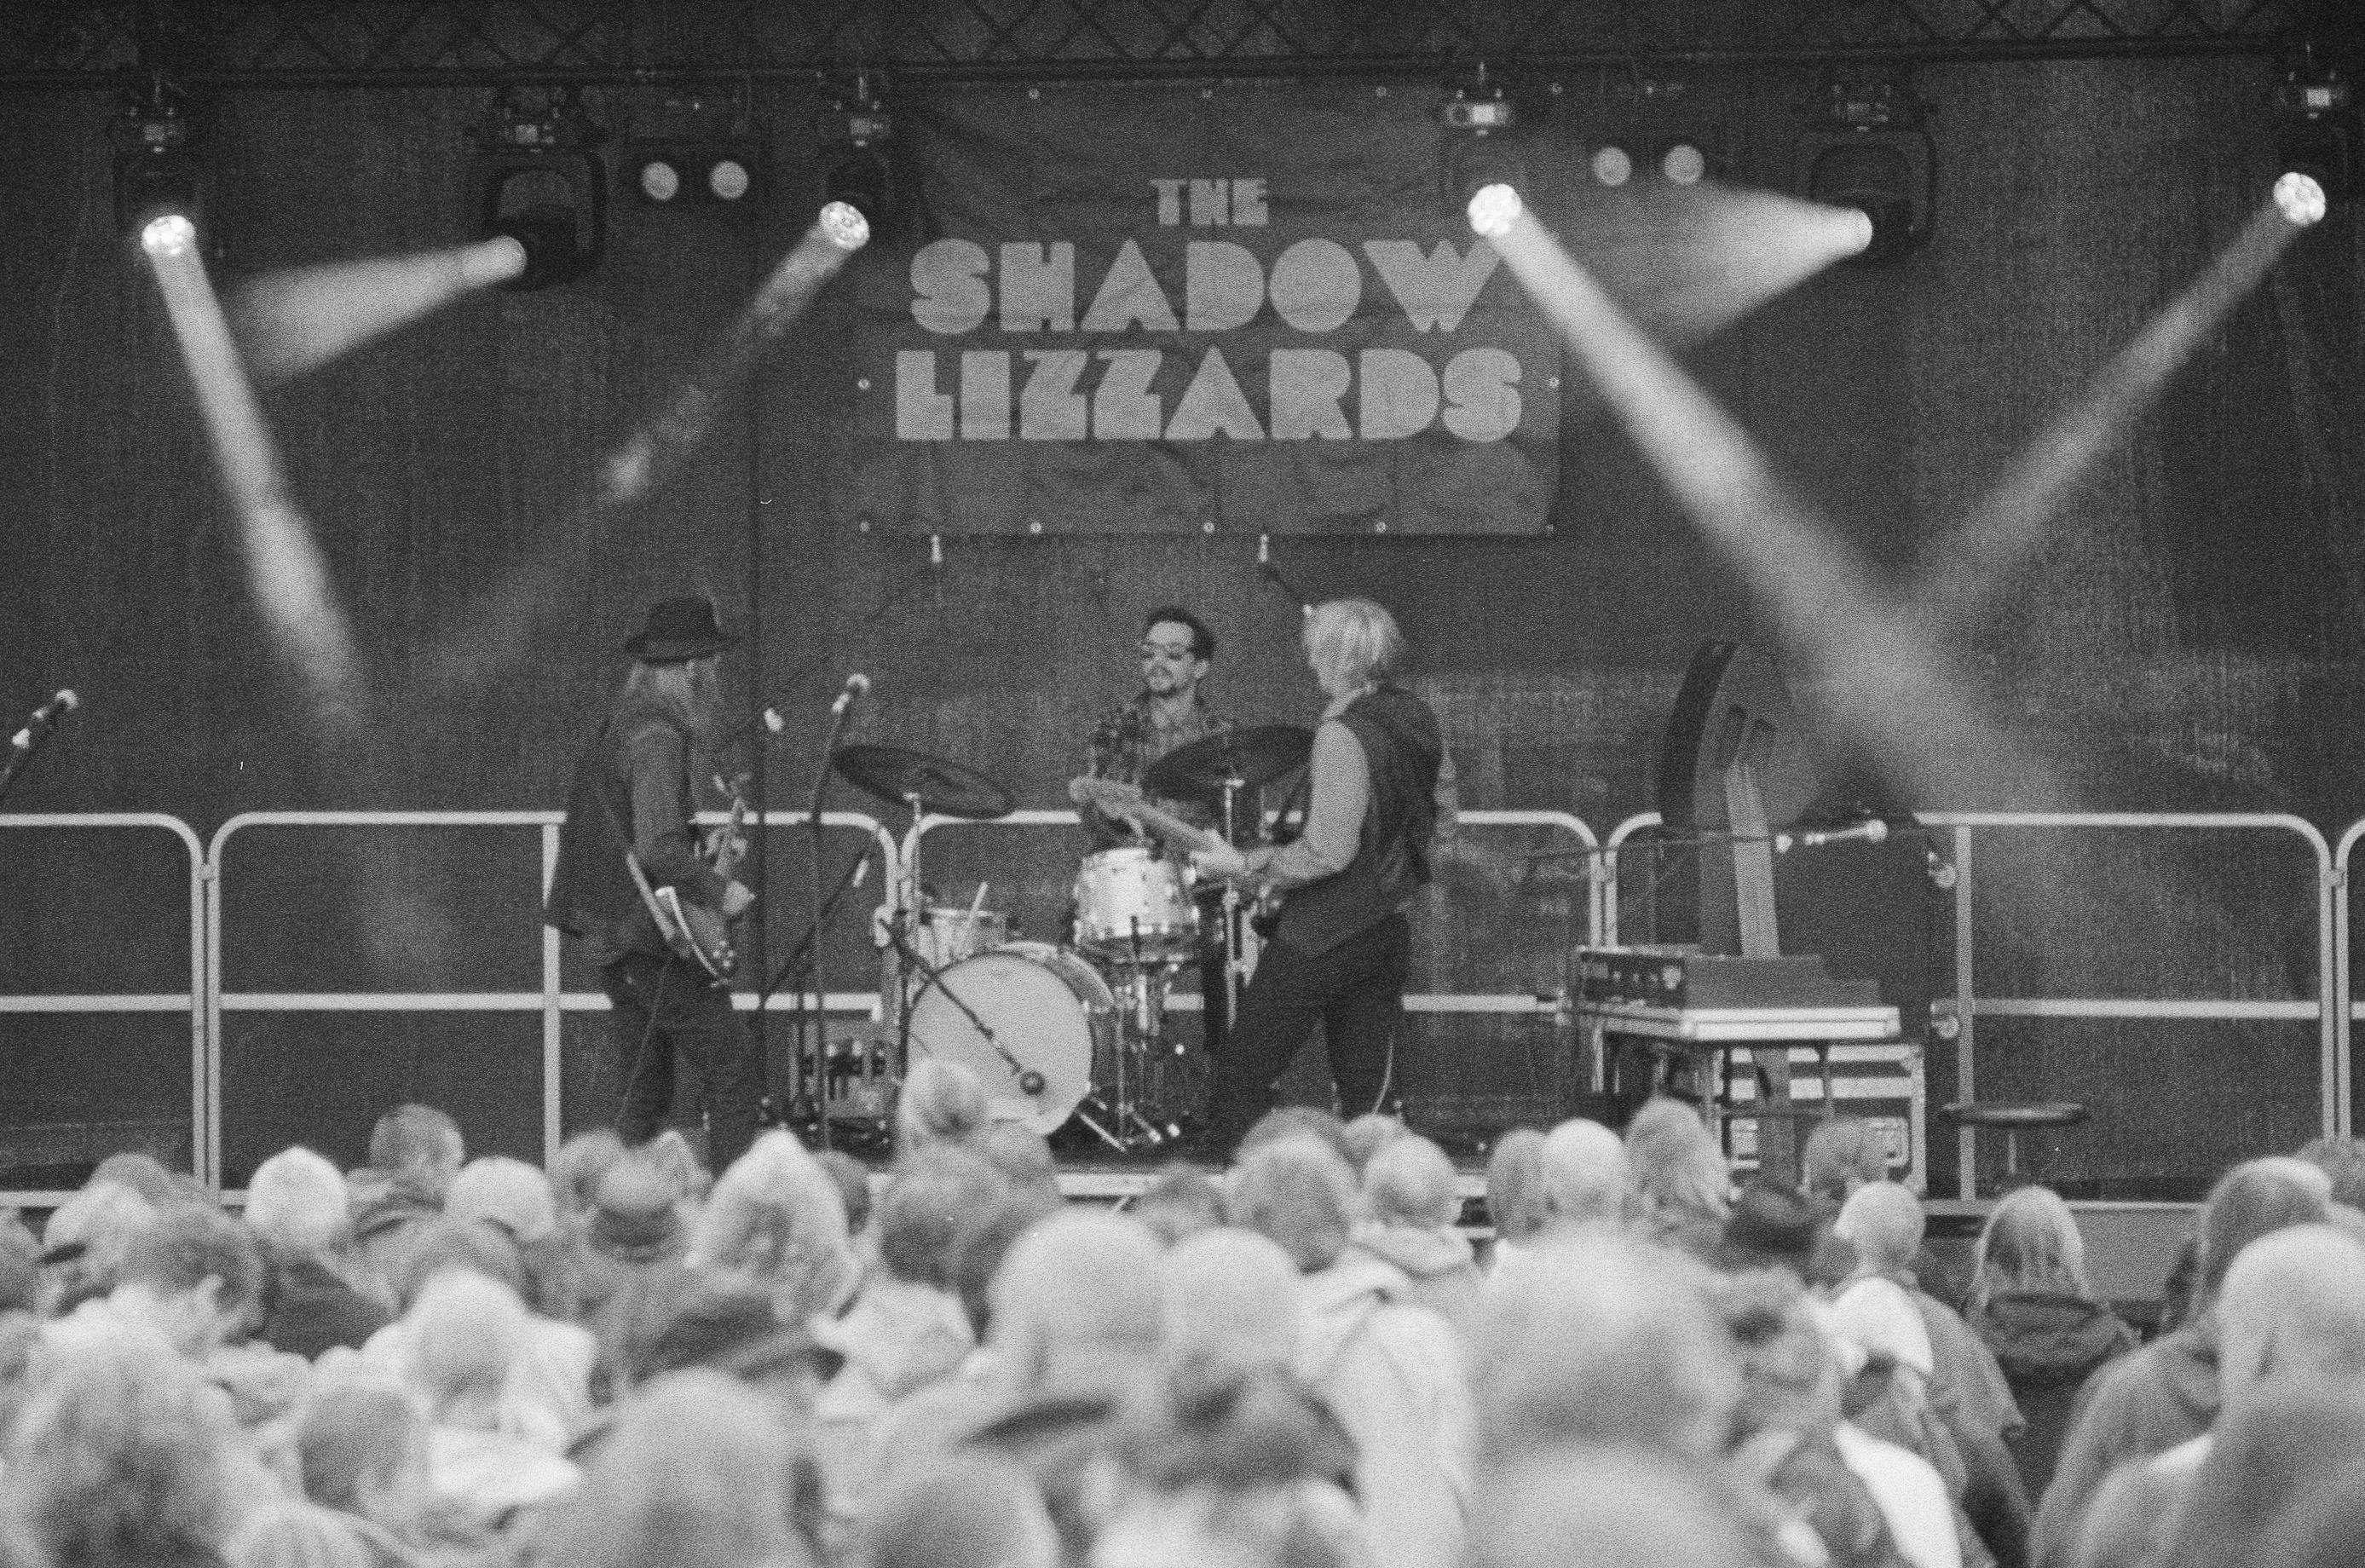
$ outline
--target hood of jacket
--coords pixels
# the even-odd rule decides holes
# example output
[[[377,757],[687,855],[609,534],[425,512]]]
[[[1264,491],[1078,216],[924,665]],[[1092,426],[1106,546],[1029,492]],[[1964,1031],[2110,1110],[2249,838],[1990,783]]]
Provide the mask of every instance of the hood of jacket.
[[[1300,1298],[1306,1318],[1296,1367],[1301,1376],[1317,1383],[1328,1372],[1373,1313],[1410,1289],[1411,1281],[1401,1268],[1374,1254],[1351,1246],[1330,1268],[1300,1278]]]
[[[866,1284],[851,1307],[841,1318],[816,1317],[810,1323],[814,1338],[873,1382],[886,1397],[896,1398],[953,1372],[974,1349],[974,1337],[958,1300],[935,1287],[880,1277]]]
[[[2017,1292],[1994,1294],[1971,1316],[1972,1325],[2012,1382],[2045,1384],[2081,1381],[2104,1361],[2135,1347],[2135,1334],[2107,1305],[2065,1293]],[[2214,1389],[2214,1351],[2202,1368],[2189,1356],[2169,1359],[2191,1369],[2184,1375],[2204,1375]]]
[[[1392,1265],[1414,1281],[1431,1279],[1475,1268],[1475,1253],[1469,1240],[1456,1231],[1389,1224],[1367,1223],[1355,1228],[1354,1246]]]

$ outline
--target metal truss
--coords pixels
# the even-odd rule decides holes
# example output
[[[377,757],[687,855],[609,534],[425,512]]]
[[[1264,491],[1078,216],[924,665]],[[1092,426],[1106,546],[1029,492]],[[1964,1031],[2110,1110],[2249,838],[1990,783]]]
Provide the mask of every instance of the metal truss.
[[[161,69],[188,83],[225,85],[782,79],[869,70],[939,78],[1302,74],[1407,72],[1483,59],[1498,66],[1995,59],[2151,53],[2256,53],[2298,39],[2326,0],[120,0],[115,4],[7,0],[0,4],[0,85],[90,85],[134,70]]]

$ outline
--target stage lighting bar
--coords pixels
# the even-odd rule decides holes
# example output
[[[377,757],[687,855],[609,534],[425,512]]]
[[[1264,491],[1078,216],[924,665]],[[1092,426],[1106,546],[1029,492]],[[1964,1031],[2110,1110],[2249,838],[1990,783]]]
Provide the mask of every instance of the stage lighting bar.
[[[866,77],[850,96],[834,105],[824,129],[821,155],[824,162],[822,200],[816,220],[824,235],[846,251],[856,250],[886,229],[893,216],[900,192],[891,159],[895,124],[888,106],[871,93]]]
[[[117,221],[123,234],[142,236],[152,219],[166,214],[180,214],[203,234],[211,182],[202,156],[202,134],[185,97],[160,78],[152,78],[125,96],[120,112],[107,128],[113,150],[113,185]]]
[[[644,205],[656,209],[748,211],[757,207],[762,179],[761,145],[752,140],[732,140],[639,141],[627,145],[620,161],[622,184]]]
[[[1525,117],[1499,83],[1491,81],[1482,62],[1468,79],[1455,85],[1439,111],[1441,132],[1439,162],[1440,201],[1449,213],[1464,214],[1480,194],[1498,186],[1515,191],[1528,187],[1530,174],[1514,133],[1521,129]]]
[[[1922,127],[1923,106],[1899,83],[1880,82],[1868,84],[1833,83],[1824,99],[1806,112],[1807,126],[1796,148],[1795,188],[1799,195],[1822,205],[1859,209],[1870,222],[1873,238],[1853,264],[1878,264],[1899,261],[1928,241],[1932,230],[1933,151],[1931,140]]]
[[[2358,174],[2359,129],[2354,112],[2351,84],[2337,69],[2304,55],[2287,69],[2274,94],[2273,107],[2277,122],[2275,200],[2287,217],[2303,225],[2315,220],[2296,216],[2293,203],[2286,200],[2285,180],[2296,176],[2289,189],[2299,211],[2307,209],[2301,181],[2313,183],[2319,205],[2326,207],[2354,195]]]
[[[503,89],[478,124],[473,178],[475,235],[478,241],[510,240],[525,253],[522,267],[497,286],[517,292],[537,291],[579,277],[595,267],[604,251],[606,178],[592,146],[605,135],[569,90],[554,89],[537,97],[526,89]]]
[[[1627,186],[1639,176],[1677,186],[1694,186],[1704,181],[1712,167],[1702,139],[1690,136],[1614,136],[1592,147],[1586,158],[1586,168],[1596,185],[1612,189]]]

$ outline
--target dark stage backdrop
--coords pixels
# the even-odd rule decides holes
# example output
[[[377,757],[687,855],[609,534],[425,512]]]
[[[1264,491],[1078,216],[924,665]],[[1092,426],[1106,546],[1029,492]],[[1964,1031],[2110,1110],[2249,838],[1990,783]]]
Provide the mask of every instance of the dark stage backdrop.
[[[868,478],[841,479],[839,435],[882,390],[864,321],[910,308],[912,251],[929,237],[1003,238],[947,190],[936,224],[864,254],[677,478],[634,510],[586,521],[588,476],[678,382],[812,210],[816,102],[792,88],[755,92],[776,156],[768,207],[745,224],[615,205],[600,271],[567,289],[476,299],[268,397],[299,498],[318,524],[378,694],[370,742],[324,752],[265,650],[154,289],[113,229],[101,97],[10,95],[0,271],[0,709],[17,714],[61,684],[88,701],[9,803],[22,811],[163,810],[205,832],[258,809],[556,807],[572,756],[620,672],[616,646],[652,596],[704,588],[759,637],[747,685],[794,721],[767,767],[775,806],[802,799],[827,699],[848,669],[875,679],[857,734],[954,756],[1003,779],[1026,805],[1057,805],[1094,715],[1128,691],[1138,617],[1170,599],[1195,604],[1224,636],[1215,690],[1244,718],[1305,720],[1318,701],[1295,655],[1297,605],[1258,574],[1254,532],[1306,596],[1372,595],[1405,621],[1474,806],[1559,806],[1602,826],[1646,807],[1658,731],[1690,649],[1705,636],[1764,637],[1739,590],[1580,383],[1558,389],[1556,450],[1499,444],[1558,484],[1539,532],[1503,537],[1326,535],[1284,486],[1221,510],[1216,532],[947,536],[939,563],[903,521],[858,526]],[[2344,214],[2302,241],[2075,495],[2050,543],[1974,633],[1981,694],[2097,807],[2287,807],[2334,829],[2362,812],[2358,689],[2365,451],[2357,224]],[[2270,172],[2261,65],[2153,61],[1930,69],[1939,171],[1937,239],[1901,268],[1835,271],[1683,351],[1789,478],[1880,568],[1905,573],[2053,409],[2236,233]],[[2032,834],[1983,854],[1983,881],[2050,868],[2077,895],[1994,905],[1981,928],[1981,989],[1992,994],[2312,996],[2305,865],[2221,845]],[[252,990],[529,986],[534,954],[532,849],[499,836],[275,833],[239,850],[225,983]],[[249,92],[220,104],[215,146],[224,282],[280,266],[421,248],[463,238],[468,92]],[[2090,1100],[2097,1119],[2053,1156],[2061,1179],[2180,1184],[2315,1130],[2314,1032],[2306,1025],[2023,1024],[1984,1036],[1989,1088]],[[523,1023],[278,1016],[233,1018],[229,1036],[231,1171],[290,1137],[353,1158],[376,1109],[403,1093],[447,1102],[487,1147],[532,1148],[534,1042]],[[84,843],[36,855],[0,836],[0,986],[102,990],[167,964],[179,908],[169,868]],[[17,1124],[170,1121],[186,1103],[186,1031],[79,1027],[0,1014]],[[1551,875],[1517,889],[1474,875],[1432,893],[1419,952],[1423,990],[1552,991],[1582,924],[1582,882]],[[1418,1031],[1404,1073],[1418,1113],[1441,1122],[1553,1115],[1568,1062],[1564,1031],[1525,1020]],[[1700,77],[1690,112],[1738,183],[1786,184],[1804,76]],[[1564,222],[1575,248],[1624,299],[1647,308],[1682,229],[1633,197]],[[1027,117],[1110,105],[1194,146],[1281,90],[1042,87]],[[954,892],[991,875],[1044,928],[1074,862],[1057,834],[1010,830],[940,857]],[[1943,905],[1881,916],[1866,963],[1901,972],[1945,934]],[[605,1111],[597,1030],[578,1018],[568,1033],[570,1126]],[[1019,111],[1015,86],[913,105],[925,135]],[[771,942],[784,946],[803,900],[799,845],[770,857]],[[1608,115],[1598,84],[1573,83],[1551,134],[1572,143]],[[830,948],[834,984],[853,984],[869,949],[850,927]],[[1240,492],[1201,472],[1177,479],[1153,508]],[[1336,88],[1308,88],[1308,112],[1352,128]],[[620,92],[594,106],[622,130],[648,106]],[[1185,472],[1211,465],[1206,447],[1145,451]],[[1030,185],[976,145],[977,180]]]

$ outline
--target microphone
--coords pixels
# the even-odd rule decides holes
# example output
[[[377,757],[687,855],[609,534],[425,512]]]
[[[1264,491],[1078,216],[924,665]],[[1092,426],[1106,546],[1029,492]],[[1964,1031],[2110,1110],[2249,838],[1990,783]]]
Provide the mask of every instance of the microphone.
[[[844,719],[858,698],[869,690],[871,683],[868,676],[857,672],[848,677],[841,691],[831,706],[833,719]]]
[[[1844,843],[1880,844],[1890,836],[1890,828],[1886,821],[1877,817],[1845,828],[1813,831],[1798,835],[1777,834],[1775,841],[1777,853],[1788,853],[1791,847],[1813,848]]]
[[[70,689],[62,689],[35,710],[26,724],[11,739],[11,746],[18,752],[29,752],[60,717],[77,709],[81,705],[77,694]]]

